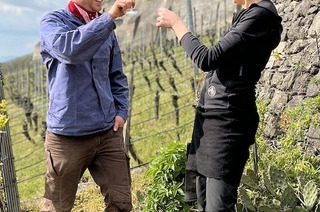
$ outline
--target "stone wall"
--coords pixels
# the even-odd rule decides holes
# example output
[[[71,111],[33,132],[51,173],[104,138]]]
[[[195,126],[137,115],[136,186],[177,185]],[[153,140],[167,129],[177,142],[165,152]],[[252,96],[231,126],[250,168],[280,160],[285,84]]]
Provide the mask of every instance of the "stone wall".
[[[267,66],[257,87],[257,95],[259,100],[271,100],[267,107],[267,112],[264,118],[266,126],[264,130],[265,135],[274,143],[278,142],[273,140],[279,134],[279,121],[284,109],[296,106],[301,102],[319,95],[320,89],[320,19],[320,0],[273,0],[277,7],[280,15],[283,19],[283,24],[284,30],[282,36],[282,41],[271,57]],[[308,145],[307,150],[313,153],[319,153],[320,147],[320,126],[314,127],[307,130],[306,135],[303,141],[299,141],[303,145]]]

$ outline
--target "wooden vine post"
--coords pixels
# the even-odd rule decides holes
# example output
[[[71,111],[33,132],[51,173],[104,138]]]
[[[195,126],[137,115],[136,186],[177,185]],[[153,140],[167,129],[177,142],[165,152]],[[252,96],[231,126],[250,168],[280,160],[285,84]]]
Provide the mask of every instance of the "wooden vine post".
[[[132,103],[134,91],[134,86],[133,82],[134,76],[134,68],[135,62],[132,62],[132,68],[130,69],[129,88],[129,101],[128,118],[127,118],[124,130],[124,135],[125,149],[127,154],[131,154],[134,160],[138,162],[138,164],[142,164],[142,162],[136,153],[131,142],[131,137],[130,133],[131,127],[131,121],[132,107]]]
[[[14,158],[12,149],[10,133],[9,126],[9,122],[7,122],[4,127],[3,130],[0,134],[0,142],[1,164],[2,162],[1,172],[5,197],[5,206],[1,205],[0,211],[19,212],[20,210],[20,200],[18,190],[16,174],[14,164]],[[0,66],[0,99],[3,100],[5,99],[3,85],[3,78]]]

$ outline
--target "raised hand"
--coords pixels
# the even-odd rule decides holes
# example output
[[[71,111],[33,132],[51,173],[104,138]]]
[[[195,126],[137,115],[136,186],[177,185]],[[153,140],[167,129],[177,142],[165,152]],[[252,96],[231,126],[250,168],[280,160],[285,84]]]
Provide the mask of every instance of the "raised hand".
[[[117,19],[115,18],[121,17],[126,14],[126,10],[135,7],[135,0],[116,0],[116,1],[112,6],[110,10],[108,12],[112,18],[113,19]]]
[[[158,16],[156,20],[156,25],[157,27],[170,28],[174,31],[179,41],[181,40],[182,36],[188,32],[189,32],[188,28],[186,26],[178,15],[170,10],[166,9],[167,8],[160,7],[158,10]]]
[[[180,21],[180,18],[173,12],[163,7],[160,7],[158,10],[158,15],[156,25],[158,27],[168,28],[172,28],[176,22]]]

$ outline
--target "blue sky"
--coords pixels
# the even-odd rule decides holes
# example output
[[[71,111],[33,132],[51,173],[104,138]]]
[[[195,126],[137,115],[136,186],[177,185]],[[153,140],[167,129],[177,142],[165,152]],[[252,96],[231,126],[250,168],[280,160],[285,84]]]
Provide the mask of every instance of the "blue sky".
[[[46,13],[52,10],[57,9],[64,8],[68,4],[69,0],[0,0],[0,12],[1,16],[0,25],[0,63],[28,54],[32,53],[34,49],[35,44],[39,41],[40,37],[39,28],[39,23],[42,16]]]

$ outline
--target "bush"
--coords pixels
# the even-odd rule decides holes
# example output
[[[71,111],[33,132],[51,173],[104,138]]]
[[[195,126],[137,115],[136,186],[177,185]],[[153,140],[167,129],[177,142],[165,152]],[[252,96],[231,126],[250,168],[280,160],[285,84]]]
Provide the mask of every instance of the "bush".
[[[148,168],[145,174],[146,177],[152,177],[152,182],[147,191],[146,204],[144,211],[150,212],[171,211],[169,212],[178,211],[189,211],[190,207],[184,200],[184,181],[186,157],[186,146],[178,143],[172,143],[167,147],[163,149],[159,152],[158,156],[152,159]]]

